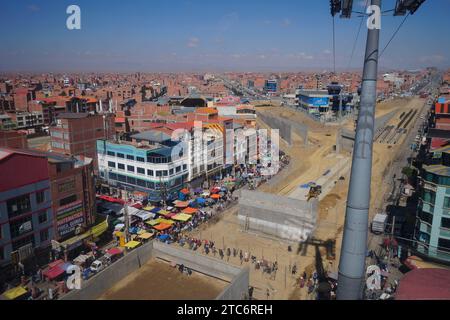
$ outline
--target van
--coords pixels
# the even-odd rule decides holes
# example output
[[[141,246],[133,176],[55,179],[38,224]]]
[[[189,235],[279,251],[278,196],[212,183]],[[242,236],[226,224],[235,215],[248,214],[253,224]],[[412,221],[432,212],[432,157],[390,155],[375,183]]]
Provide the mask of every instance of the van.
[[[387,215],[383,213],[377,213],[373,219],[371,225],[371,231],[375,234],[382,234],[385,232],[387,219]]]

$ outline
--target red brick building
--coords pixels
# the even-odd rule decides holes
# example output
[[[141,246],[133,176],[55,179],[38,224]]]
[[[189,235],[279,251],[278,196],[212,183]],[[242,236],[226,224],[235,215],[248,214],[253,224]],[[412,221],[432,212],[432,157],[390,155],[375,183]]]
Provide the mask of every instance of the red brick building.
[[[8,131],[0,130],[0,147],[11,148],[20,149],[24,149],[28,148],[27,136],[25,132],[17,131]]]
[[[101,139],[113,139],[115,135],[115,116],[111,114],[69,113],[64,113],[57,116],[56,124],[50,128],[51,142],[51,149],[55,152],[70,155],[82,155],[94,159],[94,170],[96,171],[98,167],[97,162],[96,140]]]

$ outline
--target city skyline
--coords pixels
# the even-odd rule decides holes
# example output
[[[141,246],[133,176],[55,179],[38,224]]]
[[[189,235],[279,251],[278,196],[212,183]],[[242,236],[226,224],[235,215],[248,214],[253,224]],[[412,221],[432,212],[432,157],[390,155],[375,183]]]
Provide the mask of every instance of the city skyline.
[[[1,5],[4,17],[0,22],[2,29],[9,30],[4,37],[4,49],[0,54],[0,72],[137,72],[212,72],[235,71],[250,72],[328,70],[333,70],[332,37],[332,18],[329,14],[329,1],[284,1],[276,3],[250,0],[245,2],[229,1],[225,2],[187,1],[166,2],[162,1],[134,1],[128,4],[115,1],[78,2],[20,1]],[[431,66],[445,68],[449,66],[448,52],[450,45],[444,41],[449,24],[445,14],[450,10],[450,0],[435,2],[426,2],[413,18],[407,20],[380,60],[380,69],[415,69]],[[361,69],[366,32],[363,22],[352,60],[351,53],[361,19],[356,12],[351,19],[336,19],[336,70]],[[380,46],[381,50],[404,18],[389,15],[383,16]],[[66,7],[75,3],[81,7],[81,30],[67,30],[66,25]],[[363,11],[365,0],[355,2],[354,11]],[[386,0],[383,4],[383,10],[393,9],[395,2]]]

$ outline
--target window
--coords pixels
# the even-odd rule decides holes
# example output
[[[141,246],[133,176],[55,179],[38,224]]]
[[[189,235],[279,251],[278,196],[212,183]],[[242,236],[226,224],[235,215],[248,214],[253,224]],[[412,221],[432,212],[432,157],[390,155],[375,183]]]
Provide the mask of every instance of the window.
[[[108,161],[108,167],[112,168],[116,168],[116,166],[115,162]]]
[[[49,234],[48,229],[46,230],[44,230],[40,232],[40,241],[41,243],[47,241],[49,238]]]
[[[170,176],[174,174],[174,169],[173,168],[169,170],[169,174]]]
[[[439,238],[438,243],[438,250],[441,250],[445,251],[450,252],[450,240],[448,239]]]
[[[151,176],[155,175],[154,174],[153,170],[148,169],[147,171],[147,175]]]
[[[127,180],[126,181],[126,176],[122,175],[119,174],[118,176],[118,180],[121,182],[126,182]]]
[[[53,141],[52,140],[51,144],[53,148],[62,149],[64,149],[64,144],[59,142]]]
[[[418,215],[419,215],[419,217],[422,221],[426,222],[431,225],[432,224],[433,216],[433,215],[424,211],[420,211]]]
[[[41,211],[43,212],[39,213],[38,220],[40,225],[41,224],[47,222],[47,211]]]
[[[127,177],[127,183],[135,185],[136,183],[136,179],[132,177]]]
[[[29,217],[21,218],[17,219],[12,222],[10,222],[10,231],[11,237],[12,239],[29,232],[33,230],[32,220],[32,216],[27,216]]]
[[[5,259],[4,254],[4,248],[2,247],[0,247],[0,260],[4,260]]]
[[[45,200],[45,192],[43,191],[40,191],[36,192],[36,202],[39,204],[43,203]]]
[[[13,251],[17,250],[22,247],[29,244],[33,244],[31,245],[34,246],[34,236],[35,235],[31,234],[30,235],[20,239],[21,240],[14,241],[12,242],[13,246]]]
[[[133,155],[128,155],[125,157],[129,160],[133,160],[134,162],[135,158]]]
[[[147,182],[147,188],[154,189],[155,185],[154,186],[154,182],[148,181]]]
[[[163,170],[163,176],[168,176],[168,171],[167,170]]]
[[[125,158],[124,154],[120,153],[117,153],[117,157],[121,158]]]
[[[137,173],[141,174],[145,174],[145,169],[140,167],[137,167]]]
[[[160,170],[156,171],[156,177],[161,177],[162,175],[162,171],[158,171]]]
[[[110,171],[109,175],[109,179],[116,180],[117,180],[117,174],[115,173],[111,173]]]
[[[117,163],[117,165],[118,169],[125,170],[125,165],[121,163]]]
[[[441,223],[441,227],[444,228],[450,229],[450,218],[442,218]]]
[[[107,155],[115,157],[115,152],[109,151],[107,151]]]
[[[176,171],[177,173],[181,171],[181,166],[177,166],[179,167],[176,167]]]
[[[442,205],[446,208],[450,208],[450,197],[444,197],[444,205]]]
[[[13,217],[31,211],[31,208],[30,199],[29,195],[24,195],[8,200],[7,203],[7,209],[9,217]]]
[[[141,162],[145,162],[145,158],[141,157],[138,157],[137,155],[136,160],[136,161]]]
[[[429,190],[425,190],[423,193],[423,201],[430,203],[434,203],[435,201],[435,192]]]
[[[187,165],[185,164],[183,164],[183,170],[187,170]]]
[[[127,165],[127,171],[132,172],[134,172],[135,171],[135,167],[130,165]]]
[[[75,194],[64,198],[59,201],[61,207],[62,206],[63,206],[71,203],[77,200],[77,196]]]
[[[146,181],[140,179],[136,179],[138,187],[139,186],[146,187]]]

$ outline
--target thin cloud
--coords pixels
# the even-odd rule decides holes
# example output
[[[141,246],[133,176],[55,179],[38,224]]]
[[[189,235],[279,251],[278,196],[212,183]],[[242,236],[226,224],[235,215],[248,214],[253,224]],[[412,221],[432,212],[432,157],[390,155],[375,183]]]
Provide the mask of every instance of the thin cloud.
[[[282,23],[283,26],[286,27],[290,26],[292,24],[290,19],[286,18],[285,18]]]
[[[34,4],[30,4],[32,5],[29,5],[26,7],[28,11],[35,12],[36,12],[40,11],[40,7]]]
[[[195,37],[191,37],[188,41],[187,46],[190,48],[194,48],[198,47],[200,41],[199,39]]]

